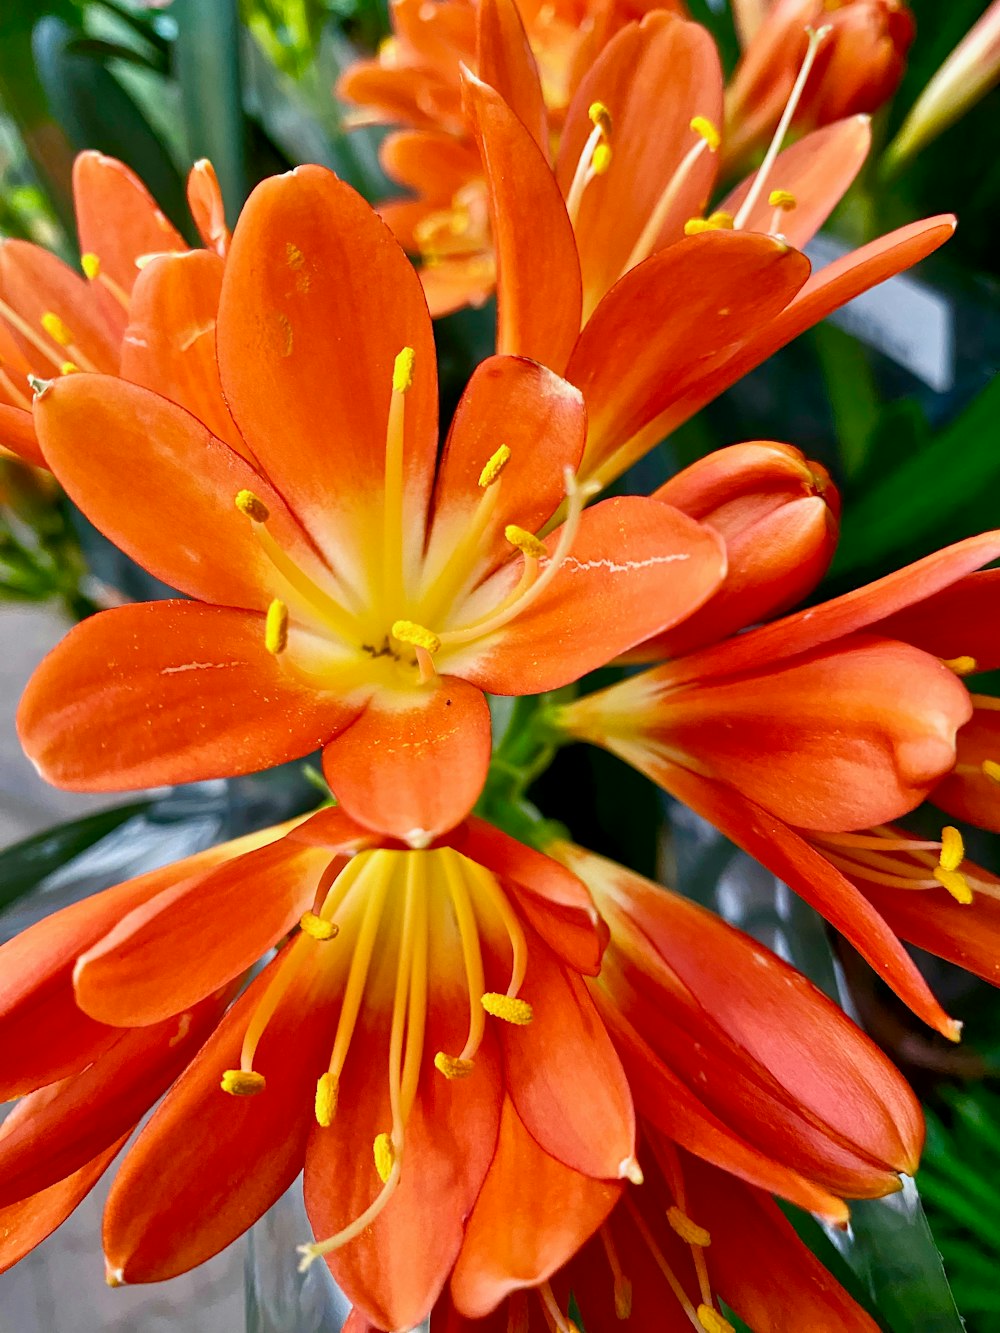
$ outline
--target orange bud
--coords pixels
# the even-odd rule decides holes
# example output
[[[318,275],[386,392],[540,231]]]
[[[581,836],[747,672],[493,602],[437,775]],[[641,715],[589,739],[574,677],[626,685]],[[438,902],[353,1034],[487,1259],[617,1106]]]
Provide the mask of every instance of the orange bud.
[[[905,68],[905,58],[916,31],[913,18],[904,0],[777,0],[747,46],[727,93],[727,157],[732,163],[770,138],[784,109],[807,48],[807,28],[827,30],[792,123],[800,130],[814,129],[850,115],[877,111],[895,93]]]
[[[725,582],[712,599],[689,619],[641,649],[642,656],[677,655],[723,637],[743,627],[786,610],[811,591],[827,569],[837,544],[840,498],[826,470],[790,445],[767,441],[754,441],[715,451],[678,474],[656,492],[655,497],[719,531],[726,541],[729,565]]]

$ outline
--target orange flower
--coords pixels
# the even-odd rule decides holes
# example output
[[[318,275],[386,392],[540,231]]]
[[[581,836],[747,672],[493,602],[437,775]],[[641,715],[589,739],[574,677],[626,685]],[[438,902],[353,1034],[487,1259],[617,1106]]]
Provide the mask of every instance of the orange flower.
[[[84,152],[77,157],[72,178],[84,279],[44,248],[16,239],[0,243],[0,445],[35,465],[46,466],[34,432],[28,376],[43,377],[83,370],[117,374],[168,392],[169,381],[149,381],[144,371],[149,362],[144,349],[129,344],[125,327],[136,312],[136,287],[143,269],[157,254],[187,252],[187,245],[154,202],[140,180],[119,161],[95,152]],[[210,164],[203,160],[193,167],[188,180],[188,199],[192,215],[207,249],[195,263],[211,265],[216,256],[224,256],[228,241],[217,180]]]
[[[906,56],[915,34],[914,18],[903,0],[775,0],[750,38],[744,41],[744,53],[728,89],[726,99],[726,157],[736,163],[770,138],[785,107],[806,53],[809,30],[826,30],[816,61],[803,90],[792,124],[799,130],[813,129],[857,113],[876,113],[894,94],[904,73]]]
[[[293,828],[272,830],[142,877],[56,914],[4,947],[0,1038],[6,1056],[4,1096],[28,1093],[0,1134],[5,1264],[14,1260],[49,1227],[54,1196],[70,1207],[170,1079],[187,1066],[126,1157],[110,1193],[103,1236],[112,1282],[161,1280],[200,1264],[242,1234],[290,1184],[305,1163],[307,1209],[318,1241],[304,1246],[304,1265],[323,1255],[350,1298],[385,1328],[410,1328],[428,1313],[457,1257],[467,1219],[495,1159],[503,1099],[536,1149],[587,1180],[611,1206],[621,1178],[635,1177],[633,1109],[623,1072],[581,978],[598,970],[606,933],[580,880],[559,864],[475,820],[432,849],[412,851],[372,835],[337,810],[323,810]],[[219,1020],[222,996],[275,944],[279,952]]]
[[[959,1029],[941,1010],[891,928],[845,875],[806,840],[862,829],[899,818],[930,794],[944,803],[953,799],[957,735],[973,716],[973,703],[957,674],[968,662],[945,660],[901,637],[890,617],[926,618],[925,642],[940,611],[936,596],[1000,553],[1000,535],[992,532],[946,549],[859,590],[679,658],[560,709],[557,721],[571,734],[607,746],[709,820],[799,892],[842,932],[919,1015],[950,1037]],[[990,783],[989,769],[980,768],[974,787]]]
[[[119,547],[192,599],[116,608],[79,624],[37,671],[20,705],[19,726],[24,747],[48,779],[74,790],[109,790],[254,771],[324,747],[324,770],[351,816],[419,846],[461,821],[481,792],[490,750],[489,714],[483,694],[537,693],[563,685],[692,612],[719,585],[726,562],[719,536],[659,501],[627,496],[583,510],[591,490],[576,480],[586,424],[580,393],[547,370],[518,358],[494,357],[478,367],[460,403],[440,465],[437,460],[436,379],[431,325],[414,270],[381,222],[353,191],[322,168],[307,167],[259,186],[243,212],[226,265],[217,329],[221,387],[244,440],[242,457],[186,412],[143,388],[107,377],[73,375],[42,388],[34,410],[45,456],[69,495]],[[565,522],[545,540],[535,534],[565,501]],[[190,265],[187,256],[157,261],[164,281]]]
[[[569,1309],[576,1305],[586,1329],[603,1333],[621,1326],[703,1333],[733,1333],[719,1306],[723,1300],[759,1333],[780,1333],[795,1327],[814,1333],[875,1333],[876,1325],[828,1273],[797,1236],[772,1199],[681,1151],[650,1125],[642,1125],[644,1184],[629,1189],[607,1217],[608,1204],[595,1193],[594,1185],[550,1162],[525,1136],[521,1160],[534,1157],[534,1170],[519,1172],[524,1185],[517,1195],[508,1196],[490,1234],[477,1224],[478,1203],[449,1289],[431,1313],[430,1333],[578,1333]],[[590,1240],[562,1266],[539,1274],[533,1261],[522,1267],[519,1288],[508,1282],[499,1306],[495,1302],[504,1284],[489,1279],[532,1243],[546,1250],[551,1262],[565,1245],[566,1221],[584,1214]],[[380,1327],[355,1310],[345,1325],[345,1333],[375,1333]],[[485,1309],[481,1298],[489,1293],[495,1298]]]
[[[931,218],[880,238],[811,277],[800,248],[812,238],[851,183],[869,151],[868,120],[855,116],[822,128],[781,152],[785,132],[818,47],[814,40],[773,142],[759,171],[704,215],[714,184],[721,145],[722,78],[714,45],[706,30],[668,14],[654,13],[616,33],[582,80],[566,116],[554,168],[517,113],[517,90],[531,75],[513,38],[497,68],[496,89],[466,74],[466,96],[482,157],[498,272],[498,351],[531,355],[581,388],[588,406],[589,432],[582,473],[605,484],[735,380],[841,304],[928,254],[952,234],[953,218]],[[484,0],[480,13],[500,8],[504,0]]]

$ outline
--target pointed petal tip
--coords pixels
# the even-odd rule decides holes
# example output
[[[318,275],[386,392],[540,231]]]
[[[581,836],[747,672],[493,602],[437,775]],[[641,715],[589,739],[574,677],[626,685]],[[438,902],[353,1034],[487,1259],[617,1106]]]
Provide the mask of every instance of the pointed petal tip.
[[[114,1268],[106,1257],[105,1259],[105,1282],[108,1287],[113,1289],[121,1287],[126,1285],[126,1281],[123,1267]]]
[[[644,1183],[644,1175],[636,1157],[632,1155],[621,1161],[618,1174],[620,1179],[626,1179],[634,1185],[640,1185]]]

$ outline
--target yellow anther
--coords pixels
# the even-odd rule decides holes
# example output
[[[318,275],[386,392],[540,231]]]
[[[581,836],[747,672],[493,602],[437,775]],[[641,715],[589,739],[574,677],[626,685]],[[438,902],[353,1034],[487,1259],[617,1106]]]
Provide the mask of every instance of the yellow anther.
[[[943,869],[949,871],[957,871],[965,857],[964,843],[961,834],[958,829],[951,826],[947,826],[942,829],[939,865]]]
[[[275,598],[270,604],[266,613],[265,628],[265,646],[268,652],[276,656],[281,654],[287,646],[288,628],[288,609],[284,602]]]
[[[495,483],[499,478],[511,457],[511,451],[507,445],[501,444],[485,465],[481,471],[478,484],[481,488],[486,489]]]
[[[612,157],[612,150],[610,144],[602,141],[594,149],[591,162],[591,170],[594,176],[600,176],[606,173],[611,163]]]
[[[975,673],[978,669],[978,665],[975,658],[967,655],[963,655],[950,659],[942,659],[942,663],[953,672],[960,677]]]
[[[79,366],[71,360],[66,360],[60,366],[60,374],[63,376],[79,372]]]
[[[723,230],[732,230],[734,226],[734,216],[726,211],[719,210],[710,214],[707,220],[711,224],[713,228]]]
[[[735,1333],[733,1326],[720,1314],[711,1307],[705,1304],[700,1304],[697,1309],[697,1317],[700,1324],[705,1333]]]
[[[599,127],[605,137],[610,137],[612,130],[612,122],[610,114],[605,104],[599,101],[594,101],[588,109],[588,116],[592,124]]]
[[[315,1116],[319,1125],[324,1128],[329,1127],[336,1113],[337,1108],[339,1087],[336,1078],[330,1072],[326,1072],[317,1081],[315,1097]]]
[[[84,273],[88,280],[93,280],[97,278],[101,270],[101,263],[97,254],[92,252],[87,252],[81,255],[81,266]]]
[[[540,559],[548,554],[546,546],[537,536],[514,524],[510,524],[505,527],[505,537],[507,541],[518,549],[527,557],[534,559]]]
[[[981,762],[981,770],[985,777],[996,783],[1000,784],[1000,763],[989,759]]]
[[[616,1318],[620,1321],[630,1320],[633,1307],[633,1288],[630,1280],[623,1276],[616,1279],[614,1285],[614,1299]]]
[[[706,143],[711,152],[717,151],[721,143],[721,134],[715,123],[703,116],[695,116],[690,122],[690,129],[700,136]]]
[[[387,1182],[393,1170],[396,1160],[396,1153],[390,1136],[383,1132],[378,1135],[374,1141],[373,1148],[373,1153],[376,1170],[383,1183]]]
[[[256,523],[266,523],[270,515],[267,507],[252,491],[245,489],[238,492],[235,498],[235,506],[243,514]]]
[[[794,210],[797,206],[797,199],[791,192],[781,189],[776,189],[771,191],[768,197],[768,203],[773,208],[777,208],[787,211]]]
[[[960,904],[967,905],[973,902],[973,893],[966,879],[959,871],[950,870],[940,865],[933,870],[933,876]]]
[[[40,321],[44,330],[51,338],[62,346],[68,346],[74,342],[74,336],[60,317],[54,312],[48,311],[43,314]]]
[[[318,941],[327,941],[336,937],[339,932],[339,927],[336,923],[327,920],[308,910],[300,919],[299,925],[303,932]]]
[[[440,1051],[434,1056],[434,1064],[437,1070],[449,1080],[461,1079],[467,1077],[473,1072],[474,1062],[470,1059],[464,1059],[452,1056]]]
[[[395,358],[392,381],[393,392],[404,393],[412,386],[415,353],[414,348],[404,347]]]
[[[678,1206],[674,1205],[667,1210],[667,1221],[676,1234],[688,1244],[703,1248],[709,1246],[711,1242],[711,1235],[706,1229],[696,1224]]]
[[[224,1072],[221,1081],[221,1087],[223,1091],[231,1095],[241,1097],[257,1095],[265,1090],[266,1081],[263,1075],[255,1071],[248,1071],[241,1069],[231,1069]]]
[[[723,211],[719,211],[712,214],[707,218],[691,218],[684,224],[684,233],[688,236],[695,235],[710,231],[733,229],[733,216]]]
[[[392,626],[391,630],[392,636],[401,642],[423,649],[432,654],[438,652],[441,647],[441,642],[437,635],[423,626],[407,620],[397,620]]]
[[[520,998],[492,992],[487,992],[480,997],[483,1008],[490,1015],[519,1026],[530,1024],[533,1018],[533,1010],[530,1003]]]

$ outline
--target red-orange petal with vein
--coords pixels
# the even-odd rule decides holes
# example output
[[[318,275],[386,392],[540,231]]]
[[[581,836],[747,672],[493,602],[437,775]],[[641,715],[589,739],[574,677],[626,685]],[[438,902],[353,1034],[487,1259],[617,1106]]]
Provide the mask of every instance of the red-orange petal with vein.
[[[115,791],[253,772],[311,753],[350,723],[358,711],[336,695],[299,683],[264,647],[263,617],[251,612],[174,601],[116,607],[82,622],[41,662],[21,699],[17,725],[23,748],[46,779],[70,790]]]
[[[479,78],[496,91],[528,130],[543,154],[549,154],[549,123],[537,65],[515,0],[481,0],[476,9],[477,35],[477,62]]]

